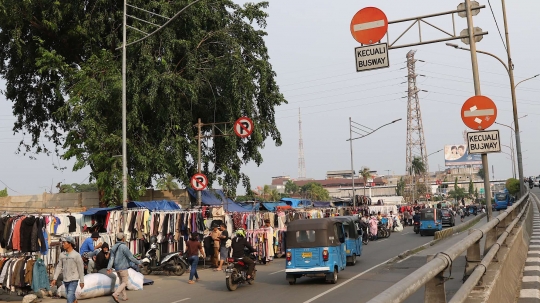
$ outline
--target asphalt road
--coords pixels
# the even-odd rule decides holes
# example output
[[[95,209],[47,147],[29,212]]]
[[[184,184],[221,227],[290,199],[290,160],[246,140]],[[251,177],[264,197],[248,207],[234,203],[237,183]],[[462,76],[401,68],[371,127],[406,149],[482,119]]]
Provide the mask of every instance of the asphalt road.
[[[417,247],[430,241],[433,237],[422,237],[414,233],[411,227],[406,227],[403,232],[395,232],[388,238],[371,242],[364,247],[362,255],[355,266],[347,266],[346,270],[339,273],[338,283],[334,285],[328,284],[321,278],[302,278],[298,280],[296,285],[291,286],[285,279],[285,259],[277,259],[269,265],[257,265],[257,279],[254,285],[241,286],[234,292],[228,291],[225,284],[225,274],[221,272],[215,272],[210,269],[199,270],[200,282],[191,285],[187,284],[188,272],[180,277],[151,275],[146,277],[155,281],[154,285],[145,286],[144,290],[128,292],[129,302],[185,303],[200,302],[329,302],[365,302],[390,286],[406,272],[425,263],[425,256],[417,260],[407,259],[399,264],[408,270],[394,272],[385,264],[388,260],[407,250]],[[107,302],[113,302],[110,297],[102,297],[84,301],[100,303]],[[42,302],[58,302],[58,300],[46,299]],[[465,217],[469,221],[473,216]]]

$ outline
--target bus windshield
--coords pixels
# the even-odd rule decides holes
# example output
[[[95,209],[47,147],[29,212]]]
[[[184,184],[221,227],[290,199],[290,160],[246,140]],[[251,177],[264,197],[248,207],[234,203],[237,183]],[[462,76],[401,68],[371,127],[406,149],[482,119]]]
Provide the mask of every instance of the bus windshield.
[[[507,199],[507,195],[504,193],[498,193],[495,195],[495,199],[499,201],[503,201]]]

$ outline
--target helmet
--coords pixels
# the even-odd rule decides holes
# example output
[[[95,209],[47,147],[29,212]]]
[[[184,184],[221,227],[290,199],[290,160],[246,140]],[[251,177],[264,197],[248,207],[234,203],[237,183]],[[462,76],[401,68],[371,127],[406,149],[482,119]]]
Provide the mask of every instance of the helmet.
[[[153,243],[151,244],[156,243],[157,243],[157,237],[155,236],[151,236],[150,239],[150,243]]]
[[[237,236],[240,236],[245,237],[246,235],[246,233],[244,229],[242,228],[238,228],[240,229],[237,229],[235,233],[236,233]]]

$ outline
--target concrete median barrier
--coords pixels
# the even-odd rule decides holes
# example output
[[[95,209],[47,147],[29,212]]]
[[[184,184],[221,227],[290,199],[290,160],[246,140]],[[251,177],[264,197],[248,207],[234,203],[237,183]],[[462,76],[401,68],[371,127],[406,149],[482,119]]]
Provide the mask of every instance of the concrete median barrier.
[[[471,227],[477,224],[482,218],[486,217],[486,213],[482,213],[478,215],[477,214],[476,218],[458,225],[435,232],[434,239],[437,240],[447,238],[453,235],[454,234],[467,230]]]

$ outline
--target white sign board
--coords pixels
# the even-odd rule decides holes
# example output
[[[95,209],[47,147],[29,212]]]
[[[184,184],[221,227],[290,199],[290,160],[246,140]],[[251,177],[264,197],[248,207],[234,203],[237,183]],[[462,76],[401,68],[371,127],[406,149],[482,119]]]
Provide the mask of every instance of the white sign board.
[[[490,130],[488,131],[484,131],[468,132],[467,135],[469,154],[483,154],[487,153],[500,152],[501,150],[499,131],[497,130]]]
[[[377,44],[355,48],[356,64],[356,68],[357,72],[389,67],[388,45],[385,43]]]

